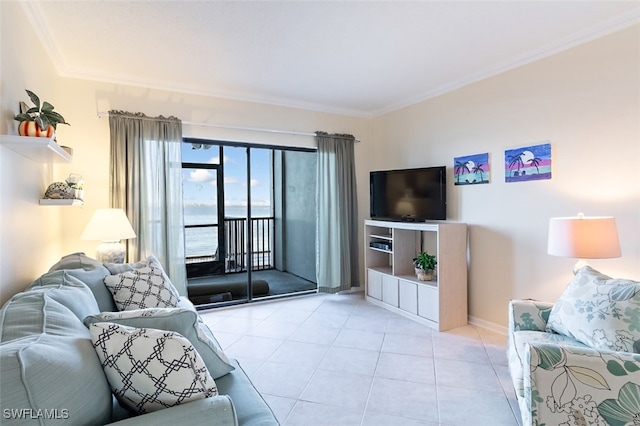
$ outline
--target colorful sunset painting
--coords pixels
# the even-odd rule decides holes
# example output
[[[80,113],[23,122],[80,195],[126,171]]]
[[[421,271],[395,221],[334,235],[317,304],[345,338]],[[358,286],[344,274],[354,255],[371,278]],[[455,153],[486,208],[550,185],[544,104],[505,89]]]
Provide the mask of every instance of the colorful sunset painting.
[[[540,180],[551,179],[551,143],[525,147],[509,150],[505,150],[505,182],[520,182],[534,180]]]
[[[461,185],[484,184],[489,183],[490,169],[488,152],[482,154],[478,154],[454,158],[454,185]]]

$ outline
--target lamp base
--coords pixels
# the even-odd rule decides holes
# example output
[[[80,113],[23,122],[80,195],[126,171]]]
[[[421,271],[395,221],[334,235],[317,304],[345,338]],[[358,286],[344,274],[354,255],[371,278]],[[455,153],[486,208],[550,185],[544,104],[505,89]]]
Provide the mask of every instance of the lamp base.
[[[96,256],[97,260],[104,263],[124,263],[125,253],[125,249],[124,245],[119,242],[103,242],[97,247]]]
[[[586,260],[582,259],[579,259],[577,263],[574,265],[573,270],[573,274],[576,275],[580,269],[581,269],[585,266],[589,266],[589,264]]]

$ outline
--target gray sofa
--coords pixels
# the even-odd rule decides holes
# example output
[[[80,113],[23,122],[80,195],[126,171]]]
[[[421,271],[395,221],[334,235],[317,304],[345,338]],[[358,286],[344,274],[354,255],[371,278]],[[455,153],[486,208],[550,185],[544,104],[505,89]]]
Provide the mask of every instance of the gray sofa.
[[[116,311],[114,302],[102,279],[111,273],[103,264],[78,252],[64,257],[45,274],[32,283],[24,292],[17,294],[0,309],[0,424],[67,424],[90,425],[109,424],[200,425],[278,425],[277,419],[235,359],[229,362],[236,368],[215,380],[219,395],[182,404],[141,415],[133,415],[119,404],[114,397],[92,343],[89,330],[82,321],[99,313]],[[199,317],[191,303],[185,298],[181,297],[178,310],[181,317],[197,321]],[[217,343],[201,320],[199,325]]]

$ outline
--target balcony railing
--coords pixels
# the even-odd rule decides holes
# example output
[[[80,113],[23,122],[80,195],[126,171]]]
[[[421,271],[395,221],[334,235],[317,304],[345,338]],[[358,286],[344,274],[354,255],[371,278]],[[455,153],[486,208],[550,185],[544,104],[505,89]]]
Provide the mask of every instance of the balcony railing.
[[[247,231],[247,218],[224,218],[224,238],[225,250],[224,273],[239,272],[247,271],[248,236]],[[251,223],[253,235],[252,270],[274,269],[273,243],[274,225],[275,221],[274,217],[251,218]],[[186,263],[190,265],[207,262],[221,261],[219,248],[215,248],[217,245],[217,224],[200,224],[196,225],[185,225],[185,229],[204,228],[215,228],[216,232],[212,234],[210,246],[214,252],[210,254],[190,255],[186,256]]]

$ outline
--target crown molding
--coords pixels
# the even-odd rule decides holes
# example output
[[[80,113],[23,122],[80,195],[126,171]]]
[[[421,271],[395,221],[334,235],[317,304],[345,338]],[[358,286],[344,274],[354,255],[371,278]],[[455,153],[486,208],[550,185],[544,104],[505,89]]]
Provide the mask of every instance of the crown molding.
[[[585,43],[628,28],[640,22],[640,6],[632,11],[608,20],[587,29],[580,31],[537,49],[522,54],[502,63],[491,66],[453,82],[441,86],[435,89],[417,96],[409,98],[381,109],[371,111],[372,118],[396,111],[401,109],[436,97],[460,88],[494,76],[553,55]]]
[[[416,96],[411,97],[379,109],[367,110],[344,108],[330,105],[299,101],[293,99],[259,95],[253,96],[238,93],[172,85],[162,81],[151,82],[146,79],[137,79],[120,75],[98,74],[70,67],[65,59],[48,26],[41,7],[37,2],[20,1],[21,5],[42,44],[49,55],[59,75],[63,77],[102,82],[105,83],[138,87],[247,102],[265,104],[282,107],[308,110],[325,113],[372,119],[436,97],[460,88],[522,66],[640,23],[640,7],[626,13],[570,35],[540,48],[522,54],[502,63],[491,66]]]

